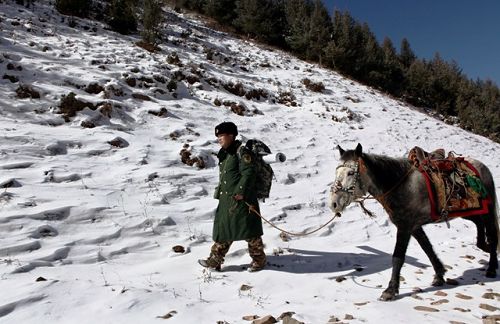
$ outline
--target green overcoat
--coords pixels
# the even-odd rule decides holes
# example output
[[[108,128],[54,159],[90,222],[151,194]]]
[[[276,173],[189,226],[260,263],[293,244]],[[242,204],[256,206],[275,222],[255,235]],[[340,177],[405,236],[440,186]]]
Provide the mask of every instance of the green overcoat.
[[[235,140],[229,148],[220,150],[218,154],[219,164],[219,184],[216,188],[214,196],[219,201],[215,216],[213,231],[213,241],[220,242],[245,240],[259,237],[263,235],[263,231],[261,217],[250,211],[245,201],[254,206],[259,211],[258,203],[255,191],[255,162],[252,155],[244,145],[238,150],[241,145],[241,141]],[[244,201],[236,201],[233,197],[238,194],[243,195]]]

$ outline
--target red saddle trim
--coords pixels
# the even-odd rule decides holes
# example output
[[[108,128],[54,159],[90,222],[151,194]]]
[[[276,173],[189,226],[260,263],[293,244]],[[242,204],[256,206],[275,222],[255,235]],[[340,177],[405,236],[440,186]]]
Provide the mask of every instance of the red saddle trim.
[[[457,211],[450,211],[448,214],[448,218],[457,217],[463,217],[470,216],[483,215],[488,214],[489,210],[488,206],[491,201],[489,195],[487,198],[481,199],[481,207],[479,208],[469,209]],[[419,170],[423,175],[426,182],[427,190],[430,203],[431,207],[431,218],[435,221],[441,221],[442,219],[441,215],[438,213],[435,195],[435,190],[431,180],[429,174],[421,168]],[[465,163],[470,170],[472,170],[479,178],[479,173],[475,167],[469,162],[465,160],[461,159],[461,162]]]

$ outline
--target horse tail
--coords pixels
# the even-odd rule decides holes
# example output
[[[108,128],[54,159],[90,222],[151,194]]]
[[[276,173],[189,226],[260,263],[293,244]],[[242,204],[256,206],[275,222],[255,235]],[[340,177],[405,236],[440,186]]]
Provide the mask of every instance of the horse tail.
[[[493,211],[492,209],[492,215],[494,218],[496,226],[497,234],[497,252],[499,252],[500,254],[500,235],[499,216],[500,216],[499,207],[498,201],[496,193],[496,189],[495,185],[493,185],[492,202]]]
[[[479,164],[482,167],[484,174],[481,176],[484,177],[482,180],[485,185],[486,185],[487,191],[491,199],[491,209],[488,214],[493,217],[496,229],[497,235],[497,252],[500,252],[500,230],[499,221],[500,223],[499,216],[500,218],[499,206],[496,192],[496,188],[493,176],[490,170],[483,164],[480,161]]]

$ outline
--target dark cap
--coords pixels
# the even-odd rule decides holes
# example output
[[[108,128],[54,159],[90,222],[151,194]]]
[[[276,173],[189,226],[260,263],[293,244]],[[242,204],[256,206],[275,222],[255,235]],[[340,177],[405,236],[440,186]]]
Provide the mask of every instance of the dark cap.
[[[215,136],[217,136],[221,134],[232,134],[235,136],[239,135],[238,134],[237,126],[234,123],[230,122],[223,122],[215,127]]]

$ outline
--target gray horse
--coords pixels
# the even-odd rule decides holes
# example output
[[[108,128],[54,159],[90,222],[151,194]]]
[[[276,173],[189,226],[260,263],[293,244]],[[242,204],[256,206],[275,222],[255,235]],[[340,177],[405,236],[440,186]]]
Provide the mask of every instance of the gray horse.
[[[422,226],[429,223],[435,222],[431,217],[431,209],[424,176],[405,158],[394,158],[378,155],[363,153],[362,147],[359,143],[355,149],[346,151],[338,146],[341,160],[336,170],[336,178],[331,190],[330,208],[334,213],[339,214],[349,205],[369,193],[383,206],[393,224],[397,227],[397,237],[396,244],[392,258],[392,274],[388,286],[382,294],[380,300],[392,300],[399,292],[400,273],[411,236],[415,238],[430,260],[435,272],[432,286],[440,286],[445,283],[444,274],[446,270],[434,251],[432,246]],[[486,271],[486,276],[492,278],[496,277],[496,271],[498,267],[497,252],[500,248],[499,238],[500,234],[497,212],[498,203],[492,174],[484,164],[475,159],[465,159],[477,169],[491,202],[488,208],[488,213],[483,215],[462,217],[473,222],[477,228],[477,246],[490,254],[489,264]]]

